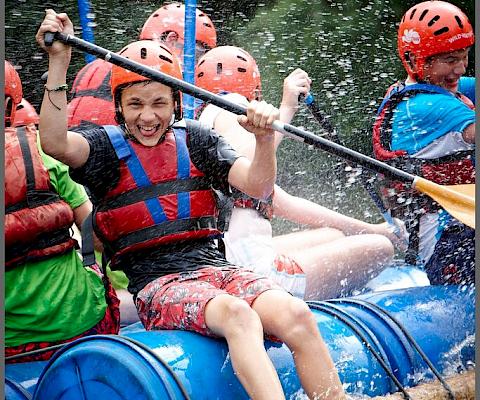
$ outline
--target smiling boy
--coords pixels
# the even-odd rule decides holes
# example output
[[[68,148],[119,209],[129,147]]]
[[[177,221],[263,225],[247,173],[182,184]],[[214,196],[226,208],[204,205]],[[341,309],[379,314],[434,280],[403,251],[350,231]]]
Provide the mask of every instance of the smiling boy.
[[[118,66],[112,68],[112,94],[120,127],[104,127],[79,133],[67,131],[65,92],[58,89],[64,86],[72,49],[58,41],[46,48],[44,41],[45,32],[60,32],[73,34],[73,25],[67,15],[48,9],[36,37],[39,44],[49,55],[49,74],[40,116],[40,134],[44,151],[71,166],[73,178],[88,187],[99,201],[93,217],[95,229],[104,244],[113,268],[123,269],[129,279],[129,291],[134,295],[139,316],[146,329],[184,329],[205,335],[225,338],[235,373],[251,399],[285,399],[280,381],[264,347],[264,333],[274,335],[291,349],[302,385],[310,398],[344,400],[343,390],[336,370],[312,313],[304,302],[295,298],[268,279],[227,262],[214,243],[214,238],[220,233],[216,226],[216,206],[213,188],[228,194],[231,186],[259,199],[271,195],[276,177],[276,159],[272,124],[279,116],[279,110],[264,102],[251,102],[247,108],[247,116],[239,116],[238,123],[255,135],[256,149],[252,162],[237,155],[230,146],[209,129],[182,119],[180,93]],[[126,45],[118,54],[177,78],[182,78],[178,58],[164,45],[149,39]]]

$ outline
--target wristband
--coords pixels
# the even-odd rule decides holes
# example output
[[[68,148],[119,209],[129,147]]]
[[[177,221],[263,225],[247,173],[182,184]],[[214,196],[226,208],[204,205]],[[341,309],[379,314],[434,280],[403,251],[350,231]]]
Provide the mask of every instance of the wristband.
[[[66,91],[68,90],[68,86],[66,83],[57,86],[53,88],[49,89],[45,83],[44,87],[47,92],[48,98],[50,102],[56,109],[60,111],[62,109],[59,107],[54,103],[50,97],[50,93],[53,92],[57,92]]]
[[[50,89],[49,89],[45,83],[44,87],[47,92],[53,92],[66,91],[68,90],[68,86],[65,82],[65,84],[62,84]]]

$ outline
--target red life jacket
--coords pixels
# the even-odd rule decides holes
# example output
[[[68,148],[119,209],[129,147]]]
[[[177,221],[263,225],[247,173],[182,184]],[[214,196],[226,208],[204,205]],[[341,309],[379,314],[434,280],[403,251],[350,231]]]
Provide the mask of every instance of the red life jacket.
[[[101,59],[97,59],[83,67],[78,73],[75,79],[72,89],[72,99],[67,107],[68,123],[69,128],[95,125],[99,126],[106,125],[116,125],[115,116],[115,109],[111,93],[110,81],[112,64]]]
[[[74,221],[73,211],[70,206],[58,196],[51,184],[49,174],[43,163],[37,147],[37,132],[33,126],[15,128],[7,127],[5,131],[5,237],[6,259],[6,268],[8,269],[31,260],[38,260],[64,253],[76,246],[76,242],[70,235],[69,229]]]
[[[438,184],[449,185],[475,183],[474,150],[461,152],[436,159],[424,160],[410,157],[405,150],[391,150],[391,144],[393,111],[400,102],[407,96],[413,96],[418,93],[438,93],[453,96],[455,95],[440,87],[428,84],[415,84],[407,86],[399,82],[389,88],[383,101],[378,110],[373,129],[373,147],[374,157],[409,173],[423,177]],[[382,200],[393,216],[404,220],[410,236],[409,245],[406,255],[406,261],[412,264],[416,263],[418,251],[419,218],[426,212],[434,212],[441,207],[429,197],[411,188],[411,186],[399,181],[389,180],[381,185]],[[469,99],[462,95],[459,99],[466,103],[471,109],[475,108]]]
[[[127,253],[181,241],[217,236],[221,233],[217,228],[217,210],[214,192],[205,176],[191,162],[186,141],[188,131],[184,128],[176,128],[167,132],[163,141],[154,147],[147,147],[125,137],[122,130],[115,126],[104,126],[120,161],[120,182],[103,197],[94,212],[93,223],[95,231],[104,243],[113,269],[119,257]]]

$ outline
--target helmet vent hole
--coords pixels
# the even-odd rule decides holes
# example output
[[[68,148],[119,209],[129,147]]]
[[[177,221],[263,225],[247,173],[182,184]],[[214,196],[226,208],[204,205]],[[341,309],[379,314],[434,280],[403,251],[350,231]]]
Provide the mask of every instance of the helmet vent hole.
[[[204,76],[204,72],[200,72],[197,76],[199,78],[203,77]]]
[[[431,19],[428,23],[429,28],[430,27],[436,23],[440,18],[440,17],[441,16],[437,15]]]
[[[463,29],[463,25],[460,18],[457,16],[455,16],[455,20],[457,21],[458,26],[462,29]]]
[[[444,27],[434,32],[435,37],[436,36],[440,35],[449,31],[449,28],[448,27]]]
[[[239,55],[237,55],[237,58],[245,62],[247,62],[247,59],[246,58]]]
[[[153,16],[154,18],[159,16],[158,12],[157,14],[156,12]]]
[[[206,60],[201,60],[197,67],[201,66],[205,61]]]
[[[217,63],[217,74],[221,74],[222,72],[223,67],[222,63]]]
[[[413,19],[414,16],[417,10],[416,8],[414,9],[413,9],[411,13],[409,18],[410,20]]]
[[[426,9],[428,10],[424,10],[420,16],[419,19],[419,21],[422,21],[428,12],[430,10]]]
[[[142,59],[146,59],[147,57],[147,49],[145,48],[141,48],[140,55]]]
[[[244,68],[241,67],[237,68],[238,72],[245,73],[247,70]]]
[[[170,63],[173,64],[172,60],[169,58],[161,54],[159,54],[159,58],[162,60]]]

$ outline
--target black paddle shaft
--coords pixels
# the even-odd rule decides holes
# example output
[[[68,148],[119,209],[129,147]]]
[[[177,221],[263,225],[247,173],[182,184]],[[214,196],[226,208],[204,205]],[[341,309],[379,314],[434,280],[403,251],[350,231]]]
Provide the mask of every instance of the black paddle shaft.
[[[45,45],[50,46],[57,40],[103,59],[106,61],[134,72],[187,94],[195,97],[238,115],[246,115],[247,108],[186,82],[141,64],[98,46],[69,34],[47,32],[45,36]],[[275,121],[274,128],[286,134],[293,139],[299,140],[345,159],[352,161],[364,167],[392,178],[399,179],[406,182],[414,182],[415,176],[393,167],[389,165],[343,146],[320,137],[310,132],[294,126]]]

